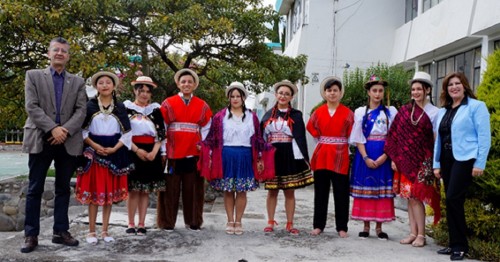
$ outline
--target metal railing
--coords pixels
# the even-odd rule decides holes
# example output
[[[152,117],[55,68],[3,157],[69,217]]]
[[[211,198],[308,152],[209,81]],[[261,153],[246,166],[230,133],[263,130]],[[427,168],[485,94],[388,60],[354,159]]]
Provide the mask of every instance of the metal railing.
[[[0,140],[6,144],[14,144],[18,145],[22,144],[23,138],[23,130],[17,130],[11,129],[13,130],[0,130]]]

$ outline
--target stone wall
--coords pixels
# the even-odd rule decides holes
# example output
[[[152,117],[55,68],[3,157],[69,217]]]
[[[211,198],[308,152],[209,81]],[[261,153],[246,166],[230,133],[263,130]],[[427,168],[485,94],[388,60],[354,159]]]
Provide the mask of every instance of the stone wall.
[[[29,183],[26,176],[21,176],[0,181],[0,231],[20,231],[24,229],[26,196],[28,189]],[[54,177],[47,177],[45,183],[44,192],[42,195],[41,212],[40,214],[41,218],[47,216],[52,216],[54,207],[55,197]],[[73,206],[82,205],[76,200],[74,192],[75,179],[72,179],[71,186],[71,193],[69,206]],[[156,207],[156,196],[150,196],[150,207]],[[125,201],[117,204],[119,206],[125,206]]]
[[[24,229],[26,197],[29,184],[26,176],[21,176],[7,179],[0,181],[0,231],[20,231]],[[52,216],[54,207],[55,197],[55,193],[54,178],[50,177],[47,177],[42,198],[40,217],[48,216]],[[81,205],[74,197],[74,180],[71,184],[71,189],[70,206]]]
[[[24,226],[25,212],[25,198],[28,186],[27,180],[20,178],[13,178],[0,181],[0,231],[7,231],[22,230]]]
[[[26,176],[20,176],[3,180],[0,181],[0,231],[20,231],[24,229],[26,196],[28,189],[28,180]],[[42,197],[41,210],[41,217],[48,216],[52,216],[53,212],[55,195],[54,186],[54,177],[47,177]],[[205,202],[213,202],[220,193],[216,192],[210,187],[208,186],[205,193]],[[76,182],[74,177],[71,182],[71,193],[69,206],[76,206],[81,205],[75,198],[74,190]],[[151,193],[149,200],[149,208],[156,208],[157,204],[157,197],[156,193]],[[114,204],[118,206],[126,206],[126,201]]]

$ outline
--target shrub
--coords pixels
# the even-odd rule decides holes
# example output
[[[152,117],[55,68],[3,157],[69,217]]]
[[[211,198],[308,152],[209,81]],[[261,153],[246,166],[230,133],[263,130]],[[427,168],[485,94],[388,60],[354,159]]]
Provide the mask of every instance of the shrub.
[[[363,106],[367,104],[367,95],[363,85],[373,73],[379,76],[384,80],[388,82],[387,92],[389,93],[390,101],[390,105],[394,106],[397,108],[409,102],[411,97],[408,82],[413,77],[413,71],[407,71],[401,66],[389,66],[385,64],[378,64],[364,70],[357,68],[351,71],[344,71],[342,82],[343,82],[344,96],[340,102],[354,111],[358,107]],[[315,106],[311,111],[311,114],[320,106],[326,102],[322,101]],[[387,99],[384,99],[384,103],[387,104]]]
[[[370,67],[363,72],[361,69],[357,68],[352,71],[345,71],[343,77],[343,83],[345,91],[344,97],[341,102],[353,110],[359,107],[367,104],[367,96],[366,91],[364,88],[364,84],[373,73],[379,76],[384,80],[388,82],[388,87],[386,90],[386,98],[389,94],[390,101],[390,105],[394,106],[397,108],[409,102],[411,97],[408,82],[413,77],[413,71],[407,71],[401,66],[389,66],[385,64],[378,64],[378,65]],[[387,104],[387,99],[384,99],[384,103]]]
[[[500,116],[500,49],[498,49],[487,58],[487,69],[483,76],[483,80],[478,87],[477,93],[478,99],[485,102],[491,115],[490,118],[492,141],[488,162],[483,176],[474,179],[473,189],[471,191],[473,196],[485,201],[484,202],[493,204],[498,209],[500,209],[500,201],[497,200],[500,198]]]

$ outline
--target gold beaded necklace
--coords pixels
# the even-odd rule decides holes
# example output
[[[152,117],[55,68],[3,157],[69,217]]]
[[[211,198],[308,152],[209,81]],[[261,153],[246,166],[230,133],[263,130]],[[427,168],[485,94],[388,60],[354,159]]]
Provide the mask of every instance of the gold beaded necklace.
[[[416,102],[414,102],[412,106],[411,117],[410,119],[412,124],[415,126],[416,126],[425,113],[425,111],[423,111],[419,118],[415,121],[413,117],[414,115],[414,111]]]
[[[105,108],[102,103],[99,95],[98,98],[97,96],[99,108],[101,112],[108,115],[111,114],[114,108],[114,103],[113,98],[109,106]]]

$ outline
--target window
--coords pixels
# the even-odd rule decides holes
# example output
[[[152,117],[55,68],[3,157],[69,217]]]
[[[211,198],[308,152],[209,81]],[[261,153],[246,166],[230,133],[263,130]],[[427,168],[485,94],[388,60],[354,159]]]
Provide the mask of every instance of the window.
[[[300,29],[301,23],[302,14],[301,11],[301,2],[300,0],[296,0],[294,4],[293,11],[293,16],[292,20],[293,22],[292,27],[293,33]]]
[[[451,73],[455,71],[455,57],[450,57],[446,59],[446,74],[447,74]]]
[[[405,17],[405,21],[406,23],[416,18],[417,14],[418,6],[418,0],[406,0],[405,11],[406,12]]]
[[[464,53],[464,73],[468,79],[472,79],[473,72],[474,67],[473,58],[473,50],[471,50]]]
[[[434,79],[436,86],[433,91],[433,100],[439,105],[439,96],[441,92],[443,79],[448,74],[455,71],[463,72],[469,81],[474,92],[479,84],[481,64],[481,48],[479,47],[465,52],[454,55],[444,59],[421,66],[421,70],[427,72],[431,75],[431,79]],[[494,43],[495,48],[500,48],[500,40]]]
[[[466,54],[462,53],[455,56],[455,66],[454,71],[463,72],[465,72],[465,55]]]
[[[494,50],[500,49],[500,40],[496,40],[498,41],[494,41]]]
[[[438,4],[444,0],[423,0],[423,12],[424,12]]]

